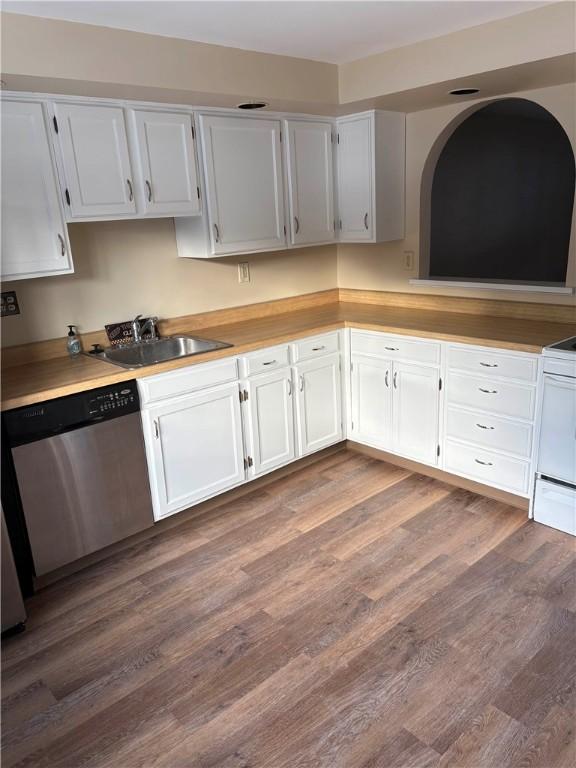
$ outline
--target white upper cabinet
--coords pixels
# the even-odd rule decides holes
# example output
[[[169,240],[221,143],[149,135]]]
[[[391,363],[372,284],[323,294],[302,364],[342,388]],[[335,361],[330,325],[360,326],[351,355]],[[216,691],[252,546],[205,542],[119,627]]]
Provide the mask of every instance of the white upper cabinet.
[[[333,159],[333,125],[329,122],[320,122],[289,120],[285,122],[286,128],[286,147],[290,216],[290,241],[292,245],[303,245],[333,242],[335,238]]]
[[[337,129],[338,167],[339,236],[341,240],[362,241],[374,240],[373,227],[373,183],[374,167],[372,139],[373,122],[369,115],[340,122]]]
[[[279,120],[204,115],[200,118],[207,190],[207,205],[212,254],[217,255],[272,250],[286,247],[284,227],[284,204],[281,147],[281,124]]]
[[[99,217],[108,218],[121,215],[131,216],[136,213],[134,184],[129,155],[124,112],[121,107],[80,104],[57,103],[55,107],[70,215],[70,219],[95,218]]]
[[[338,207],[338,234],[340,240],[352,242],[382,242],[404,238],[405,154],[405,115],[400,113],[376,111],[347,117],[337,121]]]
[[[66,225],[48,135],[42,103],[2,100],[2,278],[6,280],[69,273],[73,270]]]
[[[170,113],[134,110],[131,115],[135,132],[140,174],[138,189],[143,213],[153,216],[191,216],[200,214],[200,194],[194,147],[192,116],[188,114]]]

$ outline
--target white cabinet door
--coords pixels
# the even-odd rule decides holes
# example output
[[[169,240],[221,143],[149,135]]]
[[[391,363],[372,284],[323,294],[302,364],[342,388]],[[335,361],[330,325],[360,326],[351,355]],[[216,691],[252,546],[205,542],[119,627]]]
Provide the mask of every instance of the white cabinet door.
[[[338,140],[337,147],[338,179],[339,239],[353,241],[372,240],[374,236],[373,207],[374,181],[373,132],[373,120],[371,114],[338,122]]]
[[[244,404],[246,419],[248,452],[252,460],[252,474],[255,476],[269,471],[292,461],[295,457],[293,399],[293,388],[290,369],[286,368],[257,376],[245,383],[243,388],[248,397]]]
[[[332,155],[333,151],[332,139],[333,128],[331,123],[288,120],[286,124],[287,142],[286,141],[290,216],[290,237],[292,245],[300,245],[331,242],[335,239],[334,226],[334,188]]]
[[[215,116],[201,116],[200,121],[203,144],[207,189],[207,199],[212,252],[217,255],[239,252],[263,251],[285,247],[283,182],[280,139],[281,123],[277,120]]]
[[[155,519],[177,512],[242,482],[245,478],[242,430],[238,383],[232,383],[183,397],[146,409],[142,411]]]
[[[365,443],[387,450],[392,449],[392,361],[357,354],[353,354],[351,360],[352,364],[351,381],[351,416],[352,422],[351,437],[358,442]]]
[[[133,177],[129,158],[124,111],[118,107],[59,103],[55,105],[63,162],[71,218],[90,218],[134,214],[136,210]]]
[[[439,412],[439,373],[437,369],[425,366],[396,362],[393,367],[392,385],[393,389],[393,451],[413,459],[430,464],[437,464]]]
[[[300,456],[316,451],[341,440],[343,436],[341,390],[340,355],[334,354],[299,364],[295,369],[295,375],[298,392],[297,405],[297,424],[298,446]]]
[[[200,214],[200,198],[195,156],[191,115],[185,114],[154,112],[135,110],[133,114],[142,177],[141,182],[142,208],[145,213],[152,215],[188,216]]]
[[[2,104],[2,279],[10,280],[73,272],[68,238],[42,104],[38,102],[23,102],[6,100]]]

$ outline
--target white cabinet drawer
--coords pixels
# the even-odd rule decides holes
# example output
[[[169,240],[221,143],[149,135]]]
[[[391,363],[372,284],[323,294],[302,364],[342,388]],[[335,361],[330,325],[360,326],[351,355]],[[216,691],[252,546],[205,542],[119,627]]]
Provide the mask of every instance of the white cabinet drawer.
[[[446,437],[473,443],[488,448],[515,454],[524,457],[529,458],[531,454],[532,442],[532,427],[529,423],[513,421],[485,414],[449,406],[447,410],[446,425]]]
[[[200,364],[144,378],[138,380],[138,386],[142,405],[170,397],[174,397],[216,385],[231,382],[238,379],[237,358],[229,358],[212,363]]]
[[[401,336],[393,336],[377,332],[368,332],[352,330],[351,335],[351,352],[384,358],[392,360],[401,359],[409,362],[439,365],[440,361],[440,344]]]
[[[482,483],[504,489],[513,493],[524,495],[528,494],[530,462],[505,456],[485,450],[450,440],[445,440],[444,470],[459,475],[463,475]]]
[[[450,370],[460,370],[490,375],[496,377],[510,378],[530,382],[536,382],[538,365],[536,357],[507,354],[491,350],[471,349],[456,347],[448,347],[448,366]]]
[[[534,520],[543,524],[576,536],[576,490],[571,488],[540,479],[537,479],[534,503]]]
[[[536,390],[533,386],[518,384],[514,384],[500,380],[472,376],[467,374],[450,372],[448,378],[446,394],[448,404],[459,405],[513,418],[528,420],[533,419],[536,396]]]
[[[311,359],[327,354],[339,351],[339,334],[337,331],[332,333],[300,340],[296,342],[292,345],[292,350],[293,362],[299,362],[304,360]]]
[[[261,373],[267,372],[290,365],[289,353],[289,349],[288,345],[279,345],[281,346],[271,347],[240,358],[240,372],[243,377],[247,377]]]

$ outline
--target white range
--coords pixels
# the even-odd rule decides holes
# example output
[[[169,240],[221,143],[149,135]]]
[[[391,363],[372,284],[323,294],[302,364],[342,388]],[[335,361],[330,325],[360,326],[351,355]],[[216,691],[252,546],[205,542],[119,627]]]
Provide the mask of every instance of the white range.
[[[534,520],[576,536],[576,337],[572,337],[545,348],[543,352],[543,372],[539,446],[533,512]]]

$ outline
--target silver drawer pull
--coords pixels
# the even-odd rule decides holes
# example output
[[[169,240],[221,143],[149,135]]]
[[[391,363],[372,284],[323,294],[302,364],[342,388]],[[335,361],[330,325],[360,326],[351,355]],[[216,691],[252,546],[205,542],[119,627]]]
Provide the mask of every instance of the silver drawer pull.
[[[320,351],[325,349],[325,345],[320,345],[322,346],[314,347],[313,346],[312,351]]]
[[[488,462],[477,459],[475,459],[475,462],[481,465],[486,466],[493,466],[493,464],[492,462]]]
[[[493,430],[496,428],[493,426],[488,426],[478,423],[476,423],[476,426],[482,429],[487,430]]]
[[[399,351],[399,348],[392,347],[386,346],[385,345],[385,349],[389,351]]]
[[[156,420],[155,418],[153,422],[154,428],[155,438],[158,439],[159,437],[159,426],[157,418]]]
[[[288,395],[291,396],[292,394],[292,381],[291,379],[287,379],[288,387]]]
[[[496,390],[490,390],[479,387],[479,391],[480,391],[487,394],[496,394],[499,392]]]
[[[493,368],[499,367],[498,366],[498,364],[494,364],[482,362],[480,362],[480,365],[484,367]]]
[[[277,362],[278,361],[274,359],[274,360],[263,362],[262,365],[267,366],[271,365]]]
[[[388,389],[389,385],[389,370],[386,370],[385,375],[385,385]]]
[[[397,389],[397,378],[398,374],[397,371],[395,371],[393,377],[393,383],[394,389]]]
[[[300,384],[299,388],[301,392],[304,390],[304,376],[302,375],[300,375],[299,380],[300,380]]]

